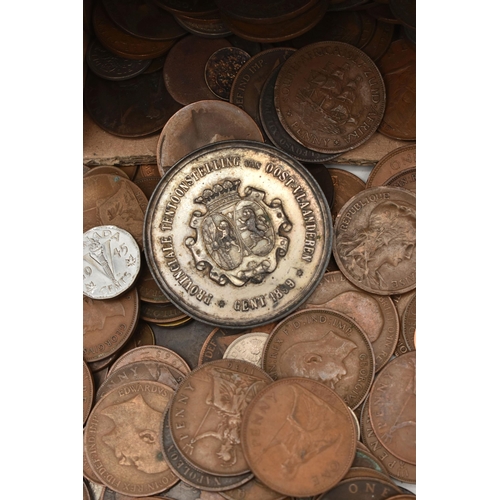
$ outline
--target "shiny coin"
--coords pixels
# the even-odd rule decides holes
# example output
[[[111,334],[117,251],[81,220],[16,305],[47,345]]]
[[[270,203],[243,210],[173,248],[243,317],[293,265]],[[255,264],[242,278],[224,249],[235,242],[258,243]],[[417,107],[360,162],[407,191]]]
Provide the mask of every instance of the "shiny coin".
[[[316,182],[299,163],[275,148],[251,141],[228,142],[204,147],[185,157],[166,173],[150,201],[145,223],[146,257],[151,271],[159,286],[173,303],[191,317],[216,326],[252,327],[271,322],[290,313],[311,293],[328,262],[331,245],[331,219],[328,206]]]
[[[137,243],[130,233],[118,227],[109,225],[94,227],[83,234],[83,294],[94,299],[106,299],[113,298],[127,291],[133,284],[139,273],[141,261],[140,250]]]
[[[266,333],[255,332],[243,335],[231,343],[225,352],[223,356],[224,359],[238,359],[247,361],[259,367],[262,367],[262,359],[264,346],[270,335]]]

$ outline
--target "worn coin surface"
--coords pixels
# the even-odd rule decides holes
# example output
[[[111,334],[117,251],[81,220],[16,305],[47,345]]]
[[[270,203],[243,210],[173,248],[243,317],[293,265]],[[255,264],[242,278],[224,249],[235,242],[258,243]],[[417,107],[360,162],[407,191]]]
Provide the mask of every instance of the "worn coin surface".
[[[275,327],[266,344],[263,359],[264,370],[275,380],[287,377],[303,377],[321,382],[336,392],[350,408],[355,409],[367,395],[374,377],[374,354],[367,336],[354,321],[345,315],[333,310],[320,308],[302,310],[290,315]]]
[[[370,173],[366,183],[366,187],[380,186],[385,184],[387,181],[403,171],[412,168],[416,168],[416,144],[410,144],[412,145],[403,146],[395,149],[380,159]]]
[[[238,359],[247,361],[259,367],[262,367],[262,359],[264,346],[269,337],[269,333],[257,332],[242,335],[232,342],[224,353],[223,358],[226,359]]]
[[[222,497],[228,500],[285,500],[285,496],[272,490],[254,477],[252,480],[234,490],[229,490],[221,493]]]
[[[94,384],[91,372],[84,360],[83,363],[83,423],[84,425],[90,413],[92,406],[94,398]]]
[[[347,500],[351,499],[362,500],[385,500],[391,498],[397,494],[401,493],[401,489],[389,481],[374,477],[354,477],[356,478],[346,479],[342,481],[335,487],[321,495],[318,500]]]
[[[404,170],[385,181],[383,185],[392,187],[396,187],[409,190],[416,195],[416,168]]]
[[[416,291],[405,308],[403,315],[402,322],[402,334],[406,344],[409,350],[414,351],[416,350],[415,342],[416,324]]]
[[[152,381],[137,381],[123,385],[110,392],[97,403],[90,414],[85,435],[85,445],[90,466],[104,485],[119,493],[135,497],[156,494],[175,484],[178,480],[163,457],[161,443],[161,423],[163,415],[172,397],[173,390],[163,384]]]
[[[354,149],[364,143],[374,134],[382,120],[385,108],[385,85],[379,70],[372,60],[358,48],[342,42],[326,41],[311,44],[298,50],[285,61],[278,75],[275,88],[275,104],[280,121],[289,134],[306,147],[322,153],[338,153]]]
[[[335,196],[332,211],[332,217],[334,222],[338,213],[348,200],[358,193],[366,188],[365,182],[364,182],[356,175],[344,170],[333,168],[329,168],[328,170],[333,182]]]
[[[83,233],[83,294],[94,299],[106,299],[113,298],[123,293],[132,287],[139,273],[141,261],[141,253],[137,243],[130,233],[116,226],[108,225],[104,226],[97,226]]]
[[[394,24],[385,23],[381,21],[376,21],[376,27],[372,37],[367,44],[363,46],[362,50],[374,61],[378,61],[387,51],[393,39],[395,27]]]
[[[186,460],[201,471],[220,476],[233,476],[242,474],[250,471],[248,464],[242,452],[241,421],[245,409],[257,393],[273,381],[268,374],[261,369],[245,361],[225,359],[204,364],[192,371],[180,385],[171,402],[169,424],[175,444]]]
[[[416,464],[416,352],[412,351],[394,358],[384,368],[375,380],[371,389],[368,409],[374,432],[382,445],[396,457],[411,464]]]
[[[416,198],[411,192],[397,188],[381,186],[367,189],[352,198],[338,214],[334,228],[333,254],[340,269],[347,279],[363,290],[376,294],[389,295],[407,292],[416,287]]]
[[[142,265],[136,284],[141,301],[148,302],[155,304],[168,304],[169,300],[159,288],[151,274],[147,265]]]
[[[242,431],[244,453],[256,477],[271,489],[285,495],[300,497],[318,494],[327,490],[339,482],[352,464],[356,449],[356,432],[349,409],[343,401],[335,392],[319,382],[298,377],[291,377],[272,383],[257,394],[244,413]]]
[[[331,218],[325,198],[315,180],[297,161],[273,147],[250,141],[229,141],[204,147],[185,157],[166,173],[150,201],[145,221],[146,257],[153,276],[168,298],[189,316],[215,326],[252,327],[272,322],[290,313],[312,292],[327,265],[331,248]]]

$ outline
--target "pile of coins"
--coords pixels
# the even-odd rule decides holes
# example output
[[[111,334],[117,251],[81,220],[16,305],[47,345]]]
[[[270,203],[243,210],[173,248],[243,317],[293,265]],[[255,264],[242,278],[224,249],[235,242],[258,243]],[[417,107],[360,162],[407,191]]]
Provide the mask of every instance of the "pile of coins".
[[[104,131],[123,138],[158,136],[156,165],[84,167],[83,264],[83,455],[84,500],[125,500],[133,498],[194,499],[415,499],[416,469],[416,252],[415,5],[398,0],[369,3],[365,0],[295,0],[287,2],[252,2],[216,0],[104,0],[84,3],[84,24],[89,36],[84,101],[88,114]],[[370,141],[376,132],[409,143],[390,152],[373,167],[366,182],[348,171],[328,165],[333,159]]]

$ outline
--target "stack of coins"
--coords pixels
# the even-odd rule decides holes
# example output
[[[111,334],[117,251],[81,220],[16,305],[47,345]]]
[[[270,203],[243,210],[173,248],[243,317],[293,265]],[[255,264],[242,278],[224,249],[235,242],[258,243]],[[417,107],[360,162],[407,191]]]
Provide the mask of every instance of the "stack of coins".
[[[89,115],[104,131],[127,138],[157,136],[157,164],[93,167],[84,173],[83,299],[84,320],[83,345],[84,499],[123,500],[134,498],[199,499],[277,499],[414,498],[416,478],[416,263],[415,26],[414,7],[407,2],[325,1],[262,2],[173,0],[104,1],[91,5],[92,37],[88,46],[84,102]],[[409,143],[390,152],[373,167],[366,181],[331,163],[336,157],[370,142],[376,132]]]

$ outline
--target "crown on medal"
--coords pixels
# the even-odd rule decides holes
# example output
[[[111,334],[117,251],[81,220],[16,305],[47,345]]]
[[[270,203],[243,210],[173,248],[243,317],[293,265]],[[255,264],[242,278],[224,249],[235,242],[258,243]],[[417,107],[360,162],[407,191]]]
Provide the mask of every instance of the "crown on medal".
[[[215,184],[209,189],[204,190],[201,196],[195,199],[196,203],[206,204],[208,211],[213,211],[218,210],[225,206],[229,205],[240,199],[238,192],[238,187],[242,181],[235,179],[231,180],[226,178],[221,184]]]

